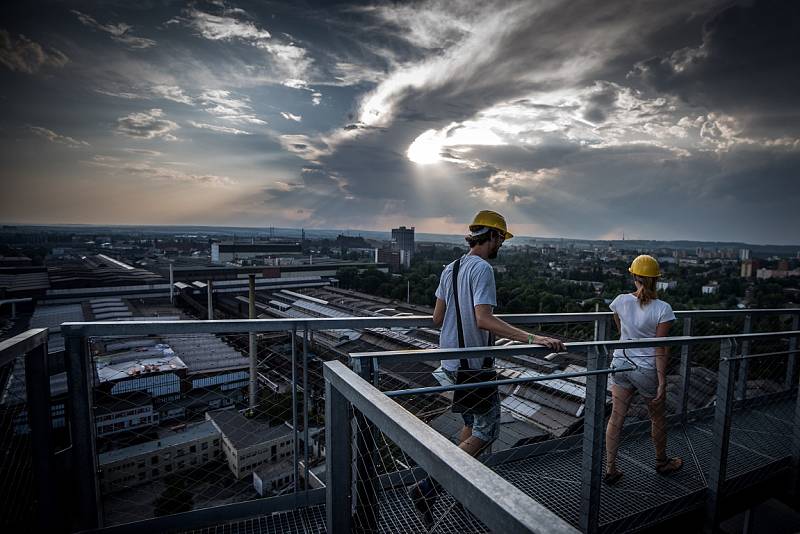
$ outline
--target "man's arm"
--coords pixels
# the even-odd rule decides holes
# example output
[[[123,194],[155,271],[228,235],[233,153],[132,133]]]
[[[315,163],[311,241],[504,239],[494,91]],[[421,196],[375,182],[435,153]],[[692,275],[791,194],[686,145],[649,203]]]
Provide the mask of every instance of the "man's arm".
[[[442,298],[437,298],[433,314],[433,325],[436,327],[440,327],[443,323],[444,318],[446,309],[446,303]]]
[[[490,305],[486,304],[480,304],[475,306],[475,313],[478,327],[484,330],[488,330],[498,337],[502,337],[524,343],[529,343],[529,333],[513,326],[494,316]],[[566,351],[566,349],[561,341],[556,339],[540,336],[533,335],[530,341],[534,344],[540,344],[557,351]]]

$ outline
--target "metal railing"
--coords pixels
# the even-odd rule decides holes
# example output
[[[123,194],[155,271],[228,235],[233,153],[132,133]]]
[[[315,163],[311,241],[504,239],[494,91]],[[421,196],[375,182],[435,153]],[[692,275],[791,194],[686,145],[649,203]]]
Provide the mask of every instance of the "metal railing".
[[[793,362],[797,355],[797,340],[800,335],[794,315],[792,331],[704,336],[682,336],[621,341],[598,341],[566,343],[567,351],[586,353],[586,372],[561,373],[525,378],[501,379],[486,383],[431,386],[384,391],[385,399],[437,394],[462,389],[474,389],[489,385],[497,386],[539,383],[585,376],[585,411],[583,416],[579,512],[577,526],[584,532],[598,532],[601,526],[600,515],[604,442],[608,375],[632,369],[628,367],[609,369],[606,355],[613,349],[626,349],[648,347],[682,347],[681,378],[687,376],[689,368],[688,347],[711,344],[719,344],[719,365],[711,433],[711,456],[707,467],[706,493],[692,492],[695,503],[704,498],[706,503],[706,526],[710,531],[718,524],[723,499],[731,490],[727,473],[733,413],[748,400],[744,394],[734,398],[735,389],[745,392],[745,386],[737,385],[747,381],[747,375],[736,371],[741,362],[784,356],[788,360],[783,393],[762,395],[768,400],[795,398],[791,417],[792,447],[784,454],[791,457],[792,472],[789,491],[796,493],[800,467],[800,398],[797,394],[796,367]],[[389,351],[351,354],[351,365],[364,381],[348,380],[347,389],[364,389],[380,382],[379,376],[382,368],[394,364],[408,364],[490,355],[500,361],[523,355],[545,356],[552,351],[548,348],[523,345],[413,351]],[[788,344],[788,350],[772,351],[754,354],[750,353],[750,346],[755,343],[777,339]],[[527,450],[502,452],[485,460],[487,464],[496,465],[525,458]],[[684,424],[690,416],[697,417],[709,414],[709,408],[690,415],[683,400],[677,413],[669,420],[677,424]],[[364,492],[375,491],[375,485],[368,480],[365,488],[357,489],[355,493],[363,499]],[[434,478],[452,475],[440,466],[435,474],[418,462]],[[327,363],[326,376],[341,375],[339,367]],[[329,515],[329,528],[348,519]],[[330,432],[349,432],[349,426],[342,424],[331,427]],[[361,515],[378,513],[376,507],[362,506]],[[361,518],[358,522],[377,525],[381,518]],[[488,503],[479,500],[470,510],[480,511]],[[402,450],[415,460],[420,451]],[[679,394],[682,400],[687,397],[688,391],[682,389]],[[375,432],[362,423],[363,431],[369,434]],[[394,433],[390,439],[399,444],[400,437]],[[371,454],[368,447],[355,456]],[[496,523],[486,523],[494,532]],[[681,387],[686,388],[689,382],[681,380]],[[374,495],[369,500],[378,501],[381,497]],[[538,449],[540,445],[532,445],[529,450]],[[360,411],[365,409],[361,398]],[[454,470],[463,467],[451,465]],[[775,414],[783,418],[788,414]],[[345,491],[340,487],[335,492]]]
[[[329,448],[328,452],[327,519],[329,532],[350,532],[353,527],[351,514],[352,446],[354,439],[351,423],[351,409],[355,409],[368,421],[395,443],[432,476],[436,478],[457,500],[475,511],[475,515],[494,531],[515,533],[539,532],[572,533],[577,531],[549,510],[526,495],[485,466],[454,446],[451,442],[384,395],[340,362],[325,363],[326,402],[329,421],[326,427],[326,439]]]
[[[430,327],[430,316],[369,317],[195,321],[145,321],[64,323],[61,330],[66,342],[66,368],[69,386],[68,413],[71,444],[68,453],[71,472],[75,478],[75,498],[78,504],[72,511],[72,529],[77,530],[110,526],[104,519],[98,479],[97,429],[94,412],[95,398],[95,380],[90,341],[95,338],[108,337],[177,335],[190,336],[200,333],[223,334],[240,334],[282,332],[291,334],[293,376],[291,382],[292,393],[296,400],[299,392],[307,390],[309,351],[309,341],[315,331],[336,329],[397,328]],[[114,527],[118,530],[144,528],[163,529],[206,524],[211,518],[226,520],[322,502],[322,491],[307,488],[303,491],[281,497],[234,503],[203,510],[194,510]],[[500,315],[505,320],[515,325],[594,324],[598,339],[604,339],[610,313],[581,313],[577,314],[528,314]],[[36,447],[49,454],[37,454],[39,464],[44,465],[53,459],[52,443],[42,425],[49,425],[50,417],[42,406],[49,408],[49,388],[39,386],[32,390],[29,400],[29,418]],[[730,317],[734,318],[778,316],[792,316],[796,330],[799,309],[776,309],[772,310],[719,310],[676,312],[687,336],[692,334],[691,322]],[[298,443],[309,444],[308,437],[303,435],[308,430],[309,398],[302,394],[301,407],[294,401],[292,461],[296,473],[299,465],[308,470],[307,452],[300,450]],[[46,332],[38,331],[25,339],[7,340],[3,344],[5,354],[45,354],[42,358],[32,356],[31,377],[26,379],[44,382],[48,374],[46,369],[35,374],[39,358],[46,364],[46,348],[41,350],[42,344],[31,346],[29,339],[46,340]],[[508,358],[515,354],[535,354],[542,351],[536,347],[511,346],[495,348]],[[787,378],[790,370],[796,373],[796,352],[788,357]],[[674,341],[687,350],[691,344],[689,336]],[[688,354],[682,355],[682,367],[689,378]],[[600,378],[587,377],[587,382],[605,381],[605,375]],[[45,504],[53,495],[40,495],[39,500]],[[45,513],[38,518],[45,522],[53,518]]]
[[[0,369],[12,369],[18,358],[24,366],[24,399],[6,399],[2,411],[4,451],[2,466],[4,490],[2,524],[11,529],[29,528],[32,520],[44,531],[50,531],[56,523],[54,512],[57,500],[54,491],[55,484],[43,482],[56,475],[53,465],[54,452],[49,398],[50,382],[48,368],[47,329],[32,329],[6,340],[0,341]],[[23,414],[27,415],[27,423],[30,429],[30,440],[15,435],[13,427]],[[31,497],[35,498],[35,503],[31,502]]]

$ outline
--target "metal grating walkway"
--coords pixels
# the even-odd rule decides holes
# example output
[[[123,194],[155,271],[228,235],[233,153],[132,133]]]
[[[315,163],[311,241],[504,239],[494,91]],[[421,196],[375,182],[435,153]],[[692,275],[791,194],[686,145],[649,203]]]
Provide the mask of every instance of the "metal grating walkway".
[[[622,436],[618,464],[625,476],[617,486],[602,488],[600,518],[601,532],[627,532],[641,529],[672,516],[703,506],[712,446],[711,422],[714,417],[710,415],[685,425],[673,425],[668,432],[668,454],[684,458],[683,470],[668,476],[661,476],[654,471],[654,451],[648,430]],[[734,492],[766,479],[785,468],[790,458],[792,433],[791,415],[795,408],[795,399],[786,398],[769,404],[747,406],[734,411],[728,460],[727,492]],[[557,449],[493,466],[495,471],[573,525],[577,526],[579,509],[581,451],[579,444],[566,449]],[[325,508],[321,505],[192,531],[191,534],[236,533],[325,532]],[[417,517],[404,488],[386,489],[381,495],[378,533],[408,532],[429,532]],[[431,533],[489,532],[487,528],[457,504],[448,494],[436,503],[435,514],[438,520]]]

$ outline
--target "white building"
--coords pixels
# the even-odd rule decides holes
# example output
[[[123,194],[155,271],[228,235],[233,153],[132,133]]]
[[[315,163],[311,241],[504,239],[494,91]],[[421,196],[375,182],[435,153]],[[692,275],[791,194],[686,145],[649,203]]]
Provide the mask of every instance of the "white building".
[[[268,424],[247,418],[235,410],[220,410],[206,413],[206,419],[213,423],[222,435],[222,450],[232,473],[239,479],[249,475],[255,470],[271,464],[275,464],[292,458],[293,430],[286,424],[270,428]]]
[[[140,391],[135,391],[118,395],[99,396],[95,408],[95,422],[97,430],[97,435],[102,437],[122,432],[159,424],[159,413],[153,409],[153,402],[151,396]]]
[[[300,242],[258,241],[237,242],[230,241],[219,243],[216,242],[211,244],[211,260],[215,263],[225,263],[236,260],[243,259],[250,259],[262,257],[296,257],[302,255],[302,246]]]
[[[660,280],[656,282],[656,290],[661,291],[666,291],[677,287],[677,282],[675,281]]]
[[[716,282],[710,282],[710,283],[702,286],[702,294],[705,295],[709,295],[718,293],[719,288],[719,284]]]
[[[253,486],[257,493],[262,496],[266,496],[281,490],[293,482],[294,474],[293,463],[291,458],[272,464],[267,465],[253,471]]]
[[[219,430],[209,422],[203,422],[157,440],[99,454],[98,462],[100,470],[99,481],[102,493],[109,493],[153,481],[173,473],[198,467],[213,460],[218,460],[221,456]]]

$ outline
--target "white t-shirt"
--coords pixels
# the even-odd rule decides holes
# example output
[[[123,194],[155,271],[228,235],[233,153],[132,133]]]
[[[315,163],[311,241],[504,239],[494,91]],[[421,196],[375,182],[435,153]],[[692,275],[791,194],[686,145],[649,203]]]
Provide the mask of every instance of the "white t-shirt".
[[[667,303],[658,299],[653,300],[643,307],[639,303],[635,295],[628,293],[618,295],[608,307],[619,316],[621,327],[620,340],[628,340],[642,338],[655,338],[658,324],[676,320],[671,306]],[[625,354],[640,367],[654,368],[656,348],[652,347],[625,349]],[[615,349],[614,358],[624,358],[622,349]]]
[[[496,307],[496,289],[493,269],[488,262],[476,255],[464,255],[461,259],[458,281],[459,298],[465,347],[488,346],[489,331],[478,329],[474,308],[481,303]],[[451,262],[443,271],[434,296],[446,302],[446,309],[440,333],[440,348],[457,348],[459,344],[452,284],[453,265]],[[459,368],[460,360],[442,360],[442,368],[454,372]],[[470,368],[477,369],[482,368],[483,357],[469,359]]]

